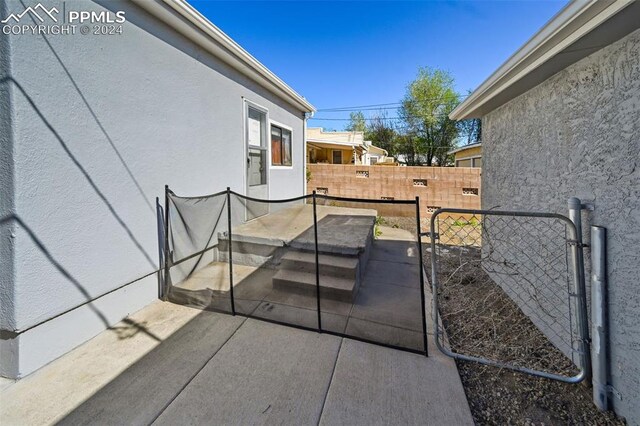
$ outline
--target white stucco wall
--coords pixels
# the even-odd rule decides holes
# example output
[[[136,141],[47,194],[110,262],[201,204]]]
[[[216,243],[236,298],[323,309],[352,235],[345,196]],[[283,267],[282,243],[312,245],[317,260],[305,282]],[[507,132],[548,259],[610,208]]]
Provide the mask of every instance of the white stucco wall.
[[[613,407],[632,424],[640,424],[640,269],[640,29],[565,69],[529,91],[483,117],[483,168],[482,195],[483,209],[498,206],[502,209],[545,211],[567,214],[567,198],[576,196],[595,205],[595,211],[583,213],[583,225],[587,244],[589,225],[605,226],[608,231],[608,265],[610,348],[612,384],[622,395],[622,400],[612,397]],[[587,281],[590,272],[587,261]]]
[[[13,221],[2,226],[1,266],[2,276],[0,316],[3,330],[24,330],[107,291],[151,273],[158,268],[158,251],[155,196],[163,200],[165,183],[179,195],[206,194],[230,188],[245,193],[245,158],[243,124],[243,97],[269,109],[269,118],[293,128],[293,168],[270,170],[270,198],[286,198],[304,194],[303,113],[240,74],[125,0],[105,2],[111,10],[125,10],[124,34],[107,36],[89,35],[0,35],[3,80],[0,86],[0,101],[3,107],[9,103],[8,89],[12,91],[9,113],[0,113],[2,148],[2,214],[15,210],[22,224]],[[157,298],[157,278],[152,275],[127,288],[18,336],[18,363],[2,364],[3,376],[23,376],[65,352],[130,313]],[[103,10],[101,5],[88,1],[65,1],[66,10]],[[7,0],[8,12],[24,10],[20,0]],[[62,275],[53,262],[65,269],[77,284]],[[46,2],[62,10],[62,2]],[[6,242],[9,234],[13,250]]]

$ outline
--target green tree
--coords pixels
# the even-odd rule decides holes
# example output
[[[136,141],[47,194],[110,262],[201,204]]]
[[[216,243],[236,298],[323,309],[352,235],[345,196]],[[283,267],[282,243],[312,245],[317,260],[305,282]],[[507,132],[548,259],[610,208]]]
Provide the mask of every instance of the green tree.
[[[355,131],[364,132],[366,129],[366,121],[364,115],[361,111],[356,112],[350,112],[350,119],[349,123],[345,128],[346,131],[350,131],[354,132]]]
[[[406,124],[407,128],[407,133],[412,135],[412,144],[404,144],[404,147],[413,146],[415,152],[406,154],[412,154],[416,165],[445,165],[451,161],[447,152],[455,146],[455,142],[458,136],[459,129],[455,121],[449,119],[448,115],[460,101],[460,97],[454,88],[454,79],[449,73],[443,70],[421,67],[415,80],[409,84],[399,110],[399,115]]]
[[[465,145],[480,142],[482,137],[482,124],[481,119],[477,118],[464,120],[458,122],[459,134],[461,143]]]
[[[366,128],[364,136],[366,141],[367,140],[371,141],[373,145],[386,150],[390,155],[395,156],[397,153],[397,139],[398,135],[393,124],[389,120],[387,113],[383,109],[372,117]]]
[[[423,142],[417,134],[409,132],[398,135],[396,139],[396,155],[402,156],[401,160],[408,166],[418,166],[423,165],[421,158],[421,147],[423,146]]]

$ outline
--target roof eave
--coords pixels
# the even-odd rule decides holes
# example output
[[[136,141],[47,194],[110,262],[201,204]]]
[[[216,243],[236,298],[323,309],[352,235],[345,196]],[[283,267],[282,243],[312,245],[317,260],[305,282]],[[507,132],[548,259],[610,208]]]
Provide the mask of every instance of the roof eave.
[[[631,4],[634,0],[591,0],[586,2],[574,0],[557,13],[554,17],[492,74],[463,102],[450,113],[449,117],[454,120],[460,120],[480,117],[498,106],[487,104],[501,94],[503,103],[520,94],[527,84],[522,84],[510,94],[507,89],[513,88],[515,84],[527,78],[531,80],[530,87],[535,86],[540,81],[529,77],[532,73],[574,43]],[[551,75],[559,71],[570,64],[581,58],[574,55],[573,62],[558,60],[555,65],[557,69],[546,67],[545,73]],[[584,50],[584,57],[592,52]]]
[[[479,147],[483,146],[481,142],[477,142],[475,143],[474,143],[459,147],[454,149],[447,152],[447,155],[451,155],[465,150]]]

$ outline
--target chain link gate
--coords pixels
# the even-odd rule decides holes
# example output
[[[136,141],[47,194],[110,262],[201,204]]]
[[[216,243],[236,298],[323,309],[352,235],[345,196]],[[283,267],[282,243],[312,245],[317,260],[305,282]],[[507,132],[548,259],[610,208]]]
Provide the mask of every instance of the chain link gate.
[[[590,375],[589,335],[581,237],[575,224],[568,218],[560,214],[486,210],[438,209],[431,218],[431,270],[435,340],[439,349],[450,357],[509,369],[570,383],[580,382]]]

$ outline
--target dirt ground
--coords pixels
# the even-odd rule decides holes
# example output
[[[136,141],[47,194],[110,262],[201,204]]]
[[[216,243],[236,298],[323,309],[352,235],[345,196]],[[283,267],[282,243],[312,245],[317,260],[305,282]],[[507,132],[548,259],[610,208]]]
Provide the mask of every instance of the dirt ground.
[[[460,252],[451,247],[440,263],[439,282],[443,284],[439,293],[440,311],[443,325],[448,335],[450,346],[457,352],[490,359],[496,359],[511,365],[517,365],[569,376],[577,373],[575,366],[563,353],[556,349],[531,321],[481,267],[481,261],[460,265]],[[613,413],[600,413],[593,403],[591,387],[586,383],[575,385],[528,375],[472,362],[456,361],[475,422],[480,425],[565,425],[569,424],[600,425],[625,425],[624,420],[616,417]],[[425,268],[430,269],[430,252],[425,248]],[[472,249],[468,256],[480,258],[480,249]]]

